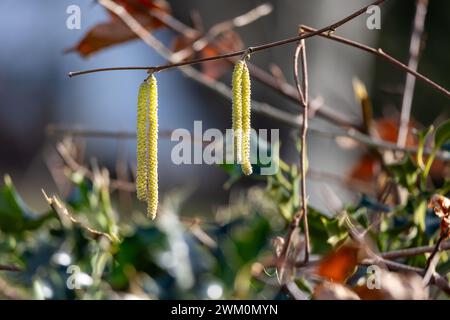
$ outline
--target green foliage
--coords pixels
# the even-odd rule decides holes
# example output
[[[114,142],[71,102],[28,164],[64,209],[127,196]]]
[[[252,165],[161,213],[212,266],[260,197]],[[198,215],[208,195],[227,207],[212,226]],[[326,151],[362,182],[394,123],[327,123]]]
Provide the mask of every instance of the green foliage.
[[[301,201],[299,194],[300,178],[298,167],[277,159],[280,170],[273,176],[252,175],[252,179],[265,183],[265,187],[252,187],[227,206],[218,210],[215,219],[201,218],[202,224],[183,215],[183,204],[187,197],[186,191],[181,190],[170,192],[160,204],[161,215],[153,222],[145,218],[145,213],[139,210],[132,212],[117,212],[116,194],[111,194],[107,170],[95,170],[92,180],[78,173],[68,175],[74,187],[65,201],[50,196],[51,211],[41,214],[32,213],[24,204],[8,176],[0,193],[0,264],[17,266],[23,270],[19,272],[0,271],[0,279],[4,280],[25,298],[62,299],[102,299],[121,298],[180,299],[207,299],[209,285],[218,285],[223,289],[222,298],[287,298],[277,283],[278,273],[269,267],[255,274],[262,262],[274,257],[277,248],[272,240],[285,236],[292,218],[300,209]],[[375,251],[387,251],[430,244],[439,231],[439,221],[426,206],[432,193],[446,194],[450,189],[448,180],[436,191],[428,184],[420,183],[425,169],[411,156],[406,156],[402,161],[388,167],[393,182],[407,191],[406,204],[393,207],[370,195],[362,194],[360,202],[355,206],[348,206],[340,212],[321,212],[312,207],[308,208],[310,237],[313,256],[323,256],[350,239],[354,232],[366,232],[366,238]],[[219,166],[230,176],[228,187],[244,178],[238,165]],[[435,150],[439,149],[448,139],[448,123],[435,130]],[[424,254],[403,260],[411,266],[424,267],[426,262]],[[311,283],[303,277],[295,280],[306,294],[311,294]],[[422,150],[432,129],[419,134]],[[438,270],[449,270],[450,265],[445,254]],[[253,166],[257,174],[260,164]],[[301,226],[300,237],[304,234]]]

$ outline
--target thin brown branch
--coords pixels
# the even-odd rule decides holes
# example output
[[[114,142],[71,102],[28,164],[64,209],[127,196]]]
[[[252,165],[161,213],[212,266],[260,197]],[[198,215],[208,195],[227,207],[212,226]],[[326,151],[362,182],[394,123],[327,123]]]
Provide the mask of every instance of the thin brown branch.
[[[368,46],[355,41],[351,40],[328,33],[320,33],[319,36],[339,42],[345,44],[349,46],[354,47],[367,52],[383,59],[406,72],[412,75],[416,78],[422,81],[428,85],[441,93],[448,98],[450,98],[450,92],[441,86],[425,76],[411,69],[403,63],[383,51],[381,48],[377,49]],[[317,30],[313,28],[306,26],[302,25],[301,27],[306,30],[310,32],[317,32]]]
[[[248,61],[247,64],[252,77],[261,83],[267,86],[276,92],[296,103],[298,102],[297,92],[296,88],[283,79],[278,78],[270,74],[261,68]],[[213,42],[215,38],[207,34],[218,36],[217,31],[210,31],[213,29],[222,29],[222,32],[227,31],[225,27],[231,28],[243,26],[244,22],[238,23],[235,21],[244,21],[248,23],[255,20],[249,18],[257,13],[260,15],[265,11],[264,7],[258,7],[245,14],[237,17],[233,19],[221,22],[211,28],[206,35],[202,35],[201,38],[206,40],[201,43],[207,44],[206,39],[221,53],[226,53],[227,49]],[[322,118],[339,126],[358,129],[359,123],[355,120],[349,119],[349,117],[336,112],[335,110],[323,104],[319,103],[320,98],[311,100],[311,110]],[[153,10],[153,15],[162,21],[167,25],[181,34],[185,36],[190,36],[193,32],[191,28],[167,13]],[[188,50],[192,53],[197,50],[202,49],[199,47],[195,47],[195,43],[192,45],[173,54],[175,62],[180,60],[176,57],[181,51]],[[232,57],[227,59],[232,65],[240,58]],[[199,29],[198,34],[202,33]]]
[[[184,60],[190,56],[194,51],[198,52],[205,48],[206,46],[214,40],[221,34],[227,31],[238,27],[242,27],[251,23],[269,14],[272,10],[272,6],[267,3],[260,5],[246,13],[229,20],[218,23],[210,28],[208,32],[204,35],[195,41],[192,45],[174,53],[173,58],[176,61],[180,61]],[[166,20],[165,22],[173,23],[179,26],[183,25],[177,20],[172,17],[171,21]],[[186,34],[183,30],[182,34]]]
[[[383,264],[389,268],[390,270],[408,272],[413,272],[423,276],[425,275],[425,270],[423,269],[410,266],[384,259],[371,259],[373,260],[366,261],[361,264],[366,265],[370,265],[379,263]],[[445,278],[435,272],[431,277],[430,282],[436,286],[444,292],[450,295],[450,284]]]
[[[420,255],[426,253],[431,253],[435,249],[435,245],[431,246],[424,246],[412,248],[403,249],[382,253],[381,256],[385,259],[392,260],[400,258],[412,257],[413,256]],[[450,250],[450,242],[446,242],[441,245],[441,249],[442,251],[446,250]]]
[[[299,213],[304,224],[305,242],[304,262],[307,263],[309,259],[310,247],[309,231],[307,211],[306,173],[307,161],[307,135],[308,127],[309,105],[309,86],[307,65],[306,52],[306,45],[305,40],[301,40],[296,49],[294,56],[294,77],[299,96],[299,100],[304,109],[304,119],[302,123],[301,142],[300,176],[302,207],[302,211]],[[302,84],[300,84],[299,75],[299,67],[298,62],[301,58],[302,70]],[[300,30],[301,35],[302,30]]]
[[[304,109],[304,117],[302,122],[300,125],[302,129],[301,138],[300,173],[302,208],[293,216],[287,236],[279,258],[281,262],[280,269],[281,278],[283,282],[286,268],[289,264],[289,253],[291,248],[295,233],[298,232],[299,226],[302,219],[304,224],[305,241],[304,264],[308,263],[309,259],[310,245],[308,220],[307,219],[307,205],[306,182],[306,164],[307,160],[306,149],[306,142],[308,126],[308,112],[309,108],[308,93],[308,78],[306,56],[306,49],[305,40],[300,40],[295,50],[293,63],[294,77],[298,93],[298,101]],[[300,83],[299,64],[299,60],[301,60],[302,68],[302,83]]]
[[[98,239],[104,237],[110,241],[110,242],[114,242],[113,236],[104,232],[99,231],[92,228],[86,225],[79,221],[69,213],[68,209],[61,203],[56,196],[49,197],[42,188],[43,195],[51,208],[52,208],[54,212],[58,214],[63,224],[68,225],[74,224],[79,226],[83,229],[87,231],[94,239]]]
[[[439,257],[438,253],[442,250],[441,245],[443,241],[447,238],[448,233],[448,229],[443,232],[442,232],[438,240],[435,245],[433,250],[427,260],[425,269],[424,284],[428,284],[431,275],[435,273],[435,270],[437,265],[439,261]]]
[[[425,22],[428,9],[428,0],[416,0],[416,9],[411,38],[409,52],[409,60],[408,67],[412,70],[417,71],[418,67],[424,31]],[[413,99],[416,79],[412,74],[408,73],[406,79],[402,103],[399,132],[397,142],[398,146],[403,147],[406,145]]]
[[[17,272],[21,272],[22,270],[21,268],[14,265],[1,265],[0,263],[0,271],[6,271]]]
[[[310,126],[308,132],[328,138],[335,139],[339,137],[348,138],[361,144],[370,147],[377,148],[382,150],[399,151],[413,154],[419,151],[414,147],[408,147],[402,148],[393,143],[363,134],[353,129],[341,130],[334,132],[325,131],[323,129]],[[48,135],[67,135],[77,137],[107,138],[112,139],[136,139],[136,133],[131,131],[116,131],[76,128],[54,125],[49,125],[47,132]],[[260,105],[256,103],[257,108],[256,112],[284,123],[294,128],[300,128],[302,122],[300,117],[297,117],[298,121],[293,121],[292,115],[268,105]],[[441,151],[437,154],[437,158],[444,161],[450,161],[450,153]],[[160,133],[162,137],[171,137],[171,130],[162,130]],[[432,150],[425,148],[424,155],[430,155]]]
[[[333,24],[315,31],[302,34],[302,35],[277,41],[257,46],[251,47],[246,49],[228,53],[210,57],[185,61],[159,66],[152,66],[144,68],[151,72],[157,72],[170,69],[188,65],[193,65],[205,62],[218,60],[232,57],[241,56],[246,53],[253,53],[265,50],[271,48],[297,42],[303,39],[305,39],[331,31],[334,31],[341,26],[348,22],[365,13],[370,6],[382,4],[385,0],[378,0],[371,4],[370,4]],[[146,29],[139,25],[139,23],[121,6],[110,0],[99,0],[99,3],[107,8],[123,19],[133,32],[138,33],[148,33]],[[73,72],[69,72],[69,77],[72,77],[85,74],[103,71],[126,70],[126,67],[120,67],[118,68],[105,68],[95,69]],[[142,39],[149,41],[148,35]],[[132,67],[131,70],[135,70],[141,67]]]
[[[94,173],[86,167],[80,164],[72,157],[70,153],[65,146],[61,142],[57,146],[57,150],[59,154],[71,171],[75,172],[79,172],[81,173],[91,180],[95,179]],[[110,185],[112,189],[119,189],[125,191],[131,192],[135,192],[135,186],[132,182],[117,180],[111,180]]]

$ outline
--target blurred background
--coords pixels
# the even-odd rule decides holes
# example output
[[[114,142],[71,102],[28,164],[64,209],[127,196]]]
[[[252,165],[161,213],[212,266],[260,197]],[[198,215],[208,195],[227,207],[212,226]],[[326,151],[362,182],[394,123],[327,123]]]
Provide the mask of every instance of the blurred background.
[[[46,134],[49,125],[90,130],[135,131],[137,87],[146,75],[144,71],[127,71],[93,74],[70,79],[66,74],[70,71],[101,67],[158,65],[166,62],[138,39],[102,50],[86,59],[75,52],[63,53],[66,49],[74,47],[93,26],[109,19],[106,10],[91,0],[30,1],[2,0],[0,6],[0,175],[9,173],[26,202],[36,211],[43,211],[47,206],[40,192],[41,188],[55,193],[57,189],[45,161],[45,154],[60,136]],[[354,99],[352,80],[356,76],[368,86],[377,118],[388,115],[398,117],[405,74],[388,64],[362,52],[324,39],[315,38],[308,41],[308,56],[312,97],[321,96],[329,107],[356,121],[362,121],[360,107]],[[319,28],[334,22],[369,2],[365,1],[301,0],[265,1],[247,0],[243,1],[169,0],[174,17],[192,26],[192,12],[197,13],[205,29],[219,22],[240,15],[265,2],[272,4],[272,13],[237,31],[247,47],[293,36],[300,23]],[[223,130],[229,127],[231,116],[230,102],[208,89],[186,78],[177,69],[159,74],[160,108],[160,128],[167,131],[182,127],[192,131],[194,120],[203,120],[203,129],[216,128]],[[163,138],[160,143],[160,186],[163,193],[177,186],[186,186],[194,191],[188,205],[191,212],[207,214],[221,204],[227,203],[231,194],[250,181],[245,180],[230,190],[224,190],[223,185],[227,179],[227,175],[215,167],[203,165],[174,165],[170,160],[170,152],[175,143]],[[407,60],[415,1],[388,1],[382,8],[382,30],[368,30],[365,15],[339,29],[339,34],[375,47],[380,47],[402,61]],[[450,3],[443,1],[431,1],[426,24],[426,46],[418,70],[445,87],[450,87],[448,51],[450,44],[448,40]],[[359,152],[342,150],[333,139],[318,136],[310,133],[309,155],[311,170],[346,176],[358,160]],[[114,177],[118,154],[125,158],[132,168],[135,164],[135,141],[131,139],[122,140],[87,137],[85,159],[95,158],[109,169]],[[427,125],[448,114],[448,101],[429,87],[418,82],[413,104],[413,116],[420,124]],[[278,66],[288,81],[292,83],[292,44],[267,50],[252,57],[252,62],[267,70],[274,65]],[[254,115],[254,128],[281,128],[282,146],[282,158],[290,164],[299,161],[290,129],[280,123]],[[299,106],[254,81],[253,96],[257,101],[265,101],[283,110],[295,110]],[[73,3],[81,7],[81,30],[66,29],[67,7]],[[312,205],[321,207],[321,192],[324,182],[309,181]],[[165,29],[155,31],[155,35],[170,47],[175,38],[175,32]],[[351,200],[353,193],[340,186],[331,185],[343,199]],[[326,130],[331,125],[315,117],[313,125]],[[228,83],[230,74],[226,73],[222,80]]]

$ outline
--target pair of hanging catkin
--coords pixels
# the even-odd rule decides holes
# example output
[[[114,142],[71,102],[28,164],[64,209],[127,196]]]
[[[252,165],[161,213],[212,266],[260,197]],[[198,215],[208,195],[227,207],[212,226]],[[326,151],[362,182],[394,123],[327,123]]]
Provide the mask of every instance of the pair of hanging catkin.
[[[235,152],[237,162],[242,164],[241,165],[242,170],[245,175],[252,175],[252,168],[250,158],[251,117],[251,87],[250,74],[245,60],[241,60],[236,63],[233,73],[232,80],[233,103],[232,124],[233,128]]]
[[[140,86],[138,95],[137,116],[137,167],[136,182],[137,198],[141,201],[147,201],[147,216],[153,219],[156,217],[158,202],[158,113],[158,95],[156,79],[152,73]]]

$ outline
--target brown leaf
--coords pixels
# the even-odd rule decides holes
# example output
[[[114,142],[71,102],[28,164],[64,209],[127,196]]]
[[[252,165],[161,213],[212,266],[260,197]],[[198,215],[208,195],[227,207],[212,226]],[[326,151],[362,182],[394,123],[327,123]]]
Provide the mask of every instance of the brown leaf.
[[[449,232],[450,224],[450,199],[439,194],[435,194],[431,199],[428,205],[428,207],[433,209],[435,213],[441,220],[440,226],[441,236],[445,236],[447,239],[450,235],[450,230]]]
[[[375,182],[377,177],[378,177],[381,169],[381,164],[377,156],[372,153],[364,153],[361,157],[352,170],[350,175],[352,179],[362,180],[366,182]],[[396,143],[399,129],[398,123],[395,119],[387,118],[374,120],[372,124],[372,135],[381,140],[393,143]],[[418,145],[418,143],[413,133],[413,123],[410,123],[406,144],[407,147],[414,147]]]
[[[70,49],[66,50],[66,52],[70,52],[74,51],[78,52],[81,56],[86,57],[98,51],[114,45],[138,38],[118,17],[111,13],[110,12],[111,19],[107,22],[101,23],[93,27],[76,46]],[[170,12],[170,7],[166,1],[156,0],[115,0],[115,2],[125,7],[128,12],[147,30],[153,30],[164,26],[161,22],[150,15],[150,11],[155,9],[162,10],[166,12]]]
[[[322,259],[317,270],[317,274],[329,281],[337,283],[344,283],[348,277],[352,275],[357,265],[358,261],[358,257],[359,249],[355,246],[346,245],[339,248],[338,249]]]
[[[229,52],[242,50],[244,46],[239,34],[234,31],[230,30],[223,33],[197,53],[187,57],[186,60],[190,59],[205,58],[219,55],[225,52]],[[220,60],[204,62],[201,65],[202,72],[207,76],[213,79],[218,79],[231,69],[232,65],[230,62],[225,59],[220,59]],[[175,53],[176,52],[192,46],[196,39],[187,38],[183,36],[179,36],[174,40],[172,47]]]
[[[244,46],[239,34],[231,30],[229,30],[220,36],[210,45],[205,47],[201,52],[201,57],[205,58],[218,55],[224,52],[230,52],[242,50]],[[219,78],[231,69],[231,65],[226,59],[218,60],[202,64],[202,70],[204,74],[211,78],[215,79]]]

